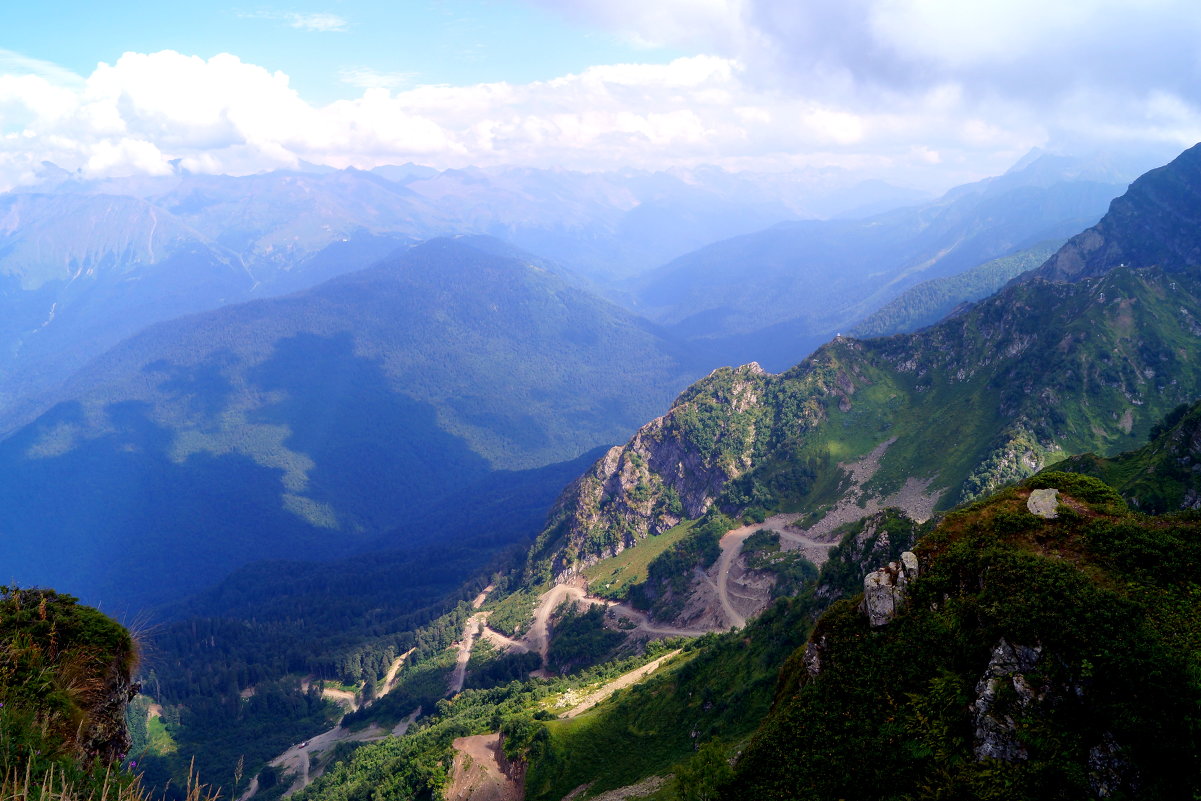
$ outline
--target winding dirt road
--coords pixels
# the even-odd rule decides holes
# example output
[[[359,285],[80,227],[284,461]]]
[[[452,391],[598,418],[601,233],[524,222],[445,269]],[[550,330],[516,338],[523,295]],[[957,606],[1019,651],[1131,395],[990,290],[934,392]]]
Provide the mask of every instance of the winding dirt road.
[[[281,773],[290,773],[296,777],[285,795],[291,795],[305,788],[316,776],[310,774],[310,756],[329,750],[341,742],[368,742],[382,739],[391,733],[371,723],[366,729],[355,732],[337,726],[302,743],[293,746],[279,756],[272,760],[269,764],[280,769]]]

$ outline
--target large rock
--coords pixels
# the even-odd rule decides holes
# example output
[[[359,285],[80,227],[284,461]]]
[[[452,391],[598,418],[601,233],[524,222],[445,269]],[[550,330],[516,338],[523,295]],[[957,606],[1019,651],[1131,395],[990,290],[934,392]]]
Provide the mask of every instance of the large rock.
[[[866,575],[864,582],[864,599],[862,608],[872,628],[882,627],[892,620],[905,603],[907,582],[918,577],[919,569],[917,557],[911,552],[907,551],[901,554],[900,562],[891,562],[886,566]]]
[[[1058,517],[1058,489],[1034,489],[1028,498],[1027,507],[1031,513],[1046,519],[1054,519]]]
[[[990,758],[1008,762],[1026,760],[1028,753],[1018,737],[1016,720],[1046,698],[1046,688],[1032,686],[1027,676],[1037,666],[1042,654],[1042,648],[1010,644],[1003,636],[993,650],[988,666],[975,688],[977,698],[972,705],[974,729],[974,754],[978,760]]]

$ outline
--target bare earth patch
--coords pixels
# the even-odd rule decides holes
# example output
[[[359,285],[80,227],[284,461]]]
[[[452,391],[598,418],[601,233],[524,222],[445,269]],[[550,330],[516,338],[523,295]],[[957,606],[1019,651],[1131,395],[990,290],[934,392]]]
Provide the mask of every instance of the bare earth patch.
[[[455,755],[450,781],[444,793],[445,801],[520,801],[524,796],[521,773],[508,763],[503,754],[499,733],[457,738],[453,743]]]

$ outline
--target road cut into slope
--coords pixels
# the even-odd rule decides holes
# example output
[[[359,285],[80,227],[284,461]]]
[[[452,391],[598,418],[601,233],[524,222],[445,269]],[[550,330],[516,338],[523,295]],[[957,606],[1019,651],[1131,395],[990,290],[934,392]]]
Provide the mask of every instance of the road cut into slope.
[[[311,755],[318,756],[341,742],[368,742],[384,738],[390,733],[395,736],[401,736],[419,715],[422,709],[418,708],[408,717],[396,725],[391,732],[372,724],[356,733],[341,727],[341,717],[334,727],[302,743],[294,745],[268,763],[284,773],[290,773],[295,777],[292,784],[284,795],[289,796],[309,785],[321,773],[310,771]],[[400,667],[415,649],[410,650],[395,658],[386,675],[377,698],[387,694],[395,687],[395,680]],[[259,791],[257,775],[237,801],[248,801]],[[353,694],[339,690],[323,690],[323,695],[328,694],[340,700],[349,695],[353,704]]]
[[[318,774],[311,773],[310,766],[311,758],[331,749],[341,742],[371,742],[389,736],[390,732],[373,724],[362,730],[353,732],[348,729],[337,726],[308,740],[293,746],[268,763],[280,770],[281,774],[290,774],[295,778],[284,796],[289,796],[307,787]]]
[[[623,689],[639,682],[659,668],[664,663],[682,652],[678,650],[674,650],[634,670],[622,675],[586,696],[574,707],[559,717],[568,719],[573,718],[602,702],[619,690]]]

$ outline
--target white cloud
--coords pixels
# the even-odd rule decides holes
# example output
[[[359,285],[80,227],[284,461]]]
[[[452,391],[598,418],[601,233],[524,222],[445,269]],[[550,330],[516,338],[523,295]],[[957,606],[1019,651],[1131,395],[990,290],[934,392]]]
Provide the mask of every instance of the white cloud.
[[[367,66],[350,66],[340,70],[338,76],[341,83],[360,88],[376,88],[395,89],[412,84],[418,73],[410,72],[381,72]]]
[[[709,163],[740,170],[838,166],[932,189],[1002,171],[1033,145],[1163,142],[1182,147],[1201,139],[1201,58],[1192,43],[1201,37],[1201,10],[1178,0],[1146,0],[1135,13],[1118,0],[1036,5],[1034,1],[850,0],[837,4],[768,0],[573,0],[555,6],[560,12],[644,43],[709,49],[710,54],[679,58],[664,64],[610,64],[527,84],[499,82],[462,86],[412,86],[412,76],[349,66],[338,77],[359,95],[321,106],[307,102],[290,86],[289,77],[225,54],[205,59],[173,52],[129,53],[83,77],[0,50],[0,186],[28,180],[43,159],[95,174],[165,171],[174,158],[191,171],[244,173],[307,162],[363,167],[415,161],[442,167],[507,163],[585,169],[686,166]]]
[[[289,11],[257,11],[255,12],[238,12],[239,17],[251,19],[266,19],[279,21],[293,28],[306,31],[319,32],[346,32],[349,28],[349,21],[335,14],[322,12],[314,13],[304,13]]]
[[[320,32],[342,32],[348,29],[348,21],[336,15],[328,13],[312,13],[308,14],[292,13],[287,15],[290,26],[297,29]]]

